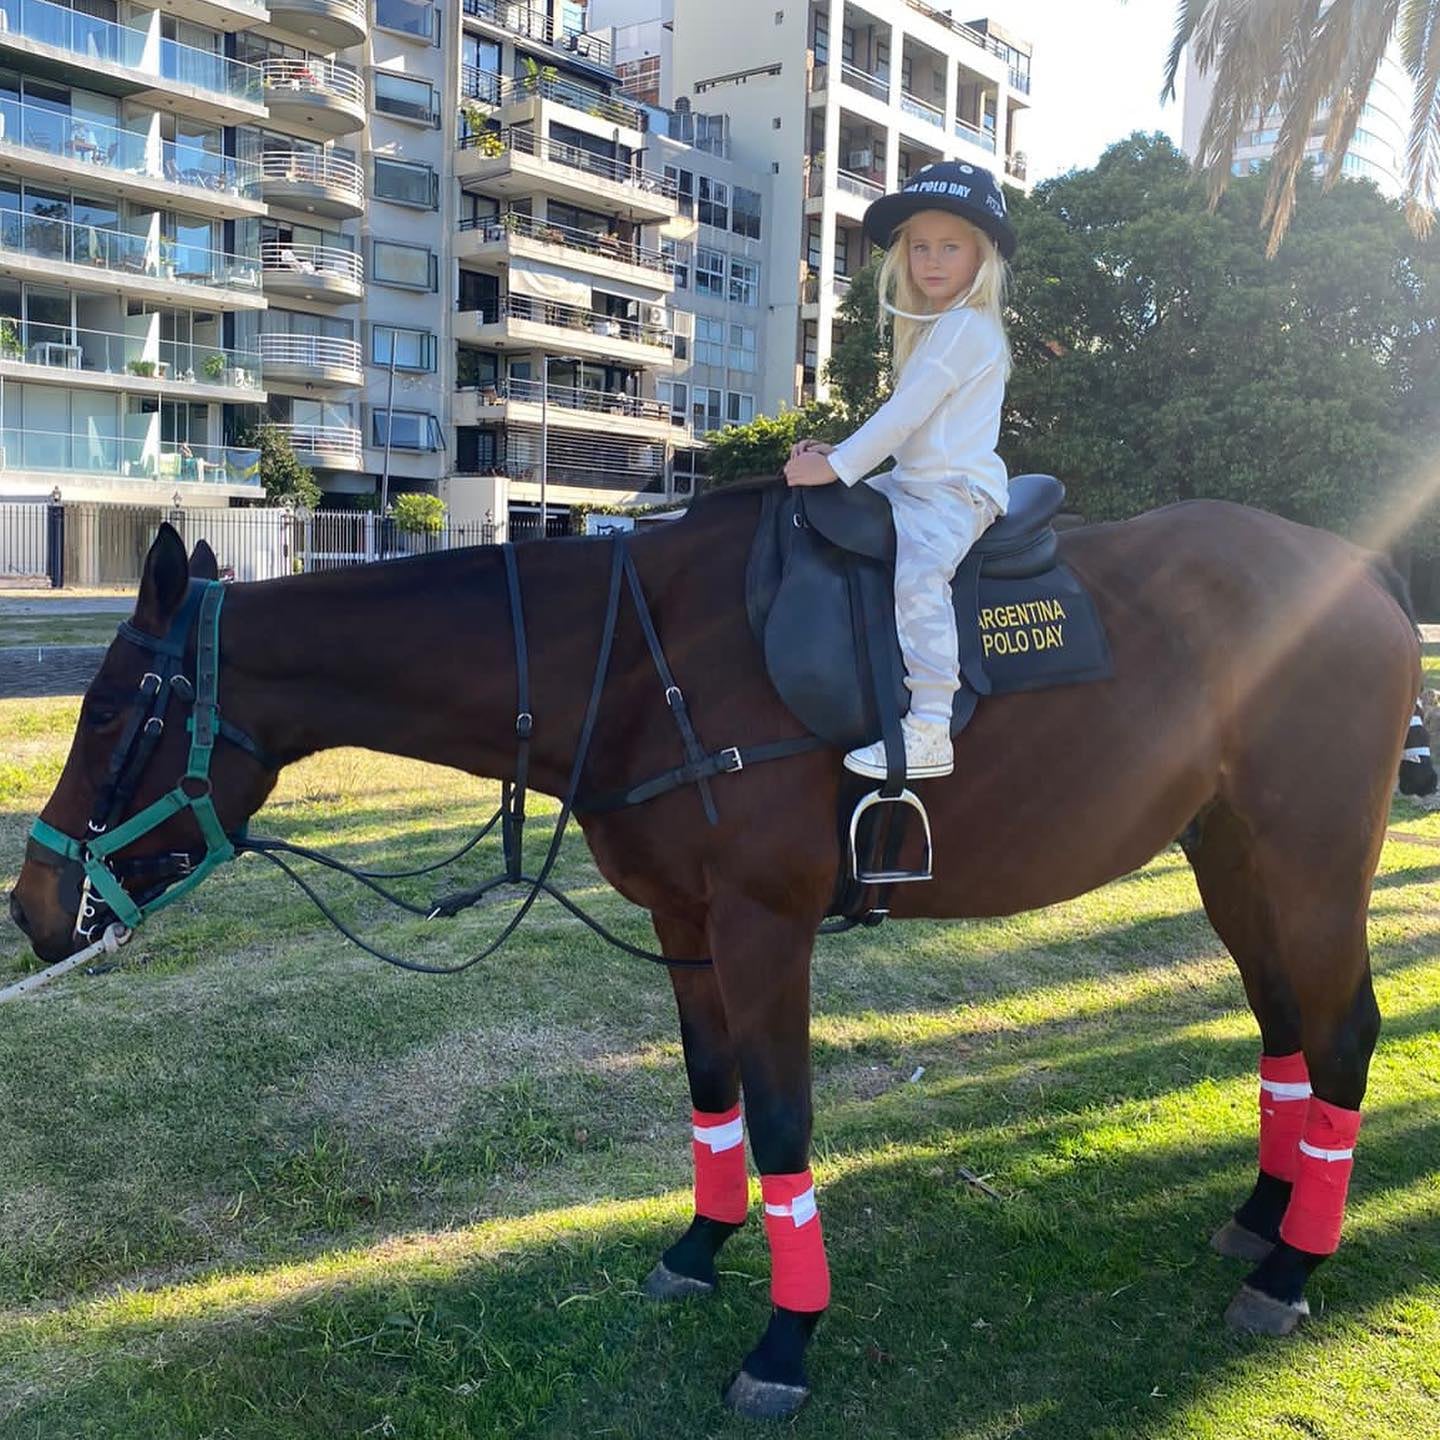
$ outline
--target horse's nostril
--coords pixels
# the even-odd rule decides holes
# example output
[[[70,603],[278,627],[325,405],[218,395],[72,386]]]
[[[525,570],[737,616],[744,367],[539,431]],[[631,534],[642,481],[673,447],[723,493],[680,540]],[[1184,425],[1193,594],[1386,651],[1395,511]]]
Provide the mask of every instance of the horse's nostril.
[[[9,910],[11,918],[16,925],[28,936],[30,932],[23,907],[16,893],[12,891],[9,897]]]

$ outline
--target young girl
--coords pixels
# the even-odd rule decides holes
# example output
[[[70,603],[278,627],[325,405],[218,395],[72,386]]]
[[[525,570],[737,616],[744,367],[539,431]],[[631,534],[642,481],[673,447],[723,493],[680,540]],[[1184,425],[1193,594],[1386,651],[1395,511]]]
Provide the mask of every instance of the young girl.
[[[949,724],[960,677],[951,584],[956,569],[978,537],[1007,508],[1008,476],[995,450],[1010,356],[1001,318],[1006,264],[1017,244],[1001,190],[988,170],[959,162],[945,162],[921,169],[901,191],[873,202],[864,218],[867,236],[887,251],[878,279],[881,310],[893,317],[894,393],[863,426],[837,447],[806,439],[794,446],[784,472],[789,485],[854,484],[889,455],[895,467],[868,480],[892,505],[896,530],[895,611],[911,703],[903,724],[908,777],[944,776],[954,768]],[[877,742],[847,754],[846,768],[878,779],[887,773],[883,744]]]

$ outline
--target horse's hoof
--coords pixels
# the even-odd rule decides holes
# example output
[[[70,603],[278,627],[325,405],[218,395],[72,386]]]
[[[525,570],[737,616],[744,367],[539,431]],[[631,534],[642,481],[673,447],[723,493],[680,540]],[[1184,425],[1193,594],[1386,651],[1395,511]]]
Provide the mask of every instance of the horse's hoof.
[[[1257,1263],[1267,1258],[1274,1248],[1274,1243],[1231,1218],[1215,1231],[1210,1240],[1211,1249],[1223,1257]]]
[[[673,1300],[712,1295],[716,1288],[715,1283],[677,1273],[669,1269],[663,1261],[658,1261],[642,1285],[643,1293],[651,1298],[659,1300]]]
[[[1302,1319],[1310,1314],[1308,1302],[1302,1297],[1298,1302],[1279,1301],[1247,1284],[1241,1286],[1227,1308],[1225,1315],[1226,1322],[1231,1328],[1246,1333],[1281,1337],[1290,1335]]]
[[[758,1380],[742,1369],[735,1375],[724,1392],[724,1403],[732,1410],[744,1417],[755,1419],[784,1419],[796,1413],[809,1398],[810,1390],[807,1385],[794,1385]]]

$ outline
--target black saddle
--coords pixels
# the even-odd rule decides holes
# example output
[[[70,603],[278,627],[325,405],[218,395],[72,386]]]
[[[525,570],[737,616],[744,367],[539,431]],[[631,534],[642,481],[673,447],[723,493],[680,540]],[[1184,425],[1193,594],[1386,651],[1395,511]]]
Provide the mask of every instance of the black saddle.
[[[794,714],[814,734],[837,746],[851,747],[880,738],[886,719],[909,708],[893,610],[894,525],[889,501],[864,483],[789,489],[779,485],[767,490],[747,569],[747,610],[775,689]],[[951,731],[958,734],[972,717],[979,695],[1105,678],[1111,674],[1108,647],[1093,604],[1074,574],[1060,563],[1053,519],[1064,499],[1064,486],[1051,476],[1025,475],[1010,481],[1008,513],[991,526],[972,549],[952,582],[964,684],[957,693]]]

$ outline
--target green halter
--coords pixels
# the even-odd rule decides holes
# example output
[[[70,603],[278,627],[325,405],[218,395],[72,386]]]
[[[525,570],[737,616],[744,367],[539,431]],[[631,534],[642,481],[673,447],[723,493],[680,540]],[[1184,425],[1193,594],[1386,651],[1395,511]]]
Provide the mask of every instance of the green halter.
[[[226,834],[212,802],[210,771],[216,738],[227,738],[259,757],[261,752],[250,738],[220,719],[218,709],[219,621],[226,588],[216,581],[192,581],[187,599],[160,640],[124,622],[117,634],[157,656],[157,667],[142,678],[134,712],[117,748],[105,794],[105,809],[120,809],[139,782],[143,770],[164,729],[164,712],[173,693],[193,695],[193,707],[186,723],[191,742],[187,767],[176,787],[112,830],[109,816],[98,810],[85,840],[73,838],[38,818],[31,827],[31,849],[46,852],[63,866],[79,865],[85,882],[75,932],[88,938],[87,893],[94,892],[126,928],[133,930],[154,913],[187,895],[215,868],[235,855],[234,837]],[[175,851],[170,868],[180,877],[140,903],[124,887],[110,857],[186,810],[192,811],[206,846],[202,858]],[[192,619],[196,625],[196,676],[193,689],[181,669]]]

